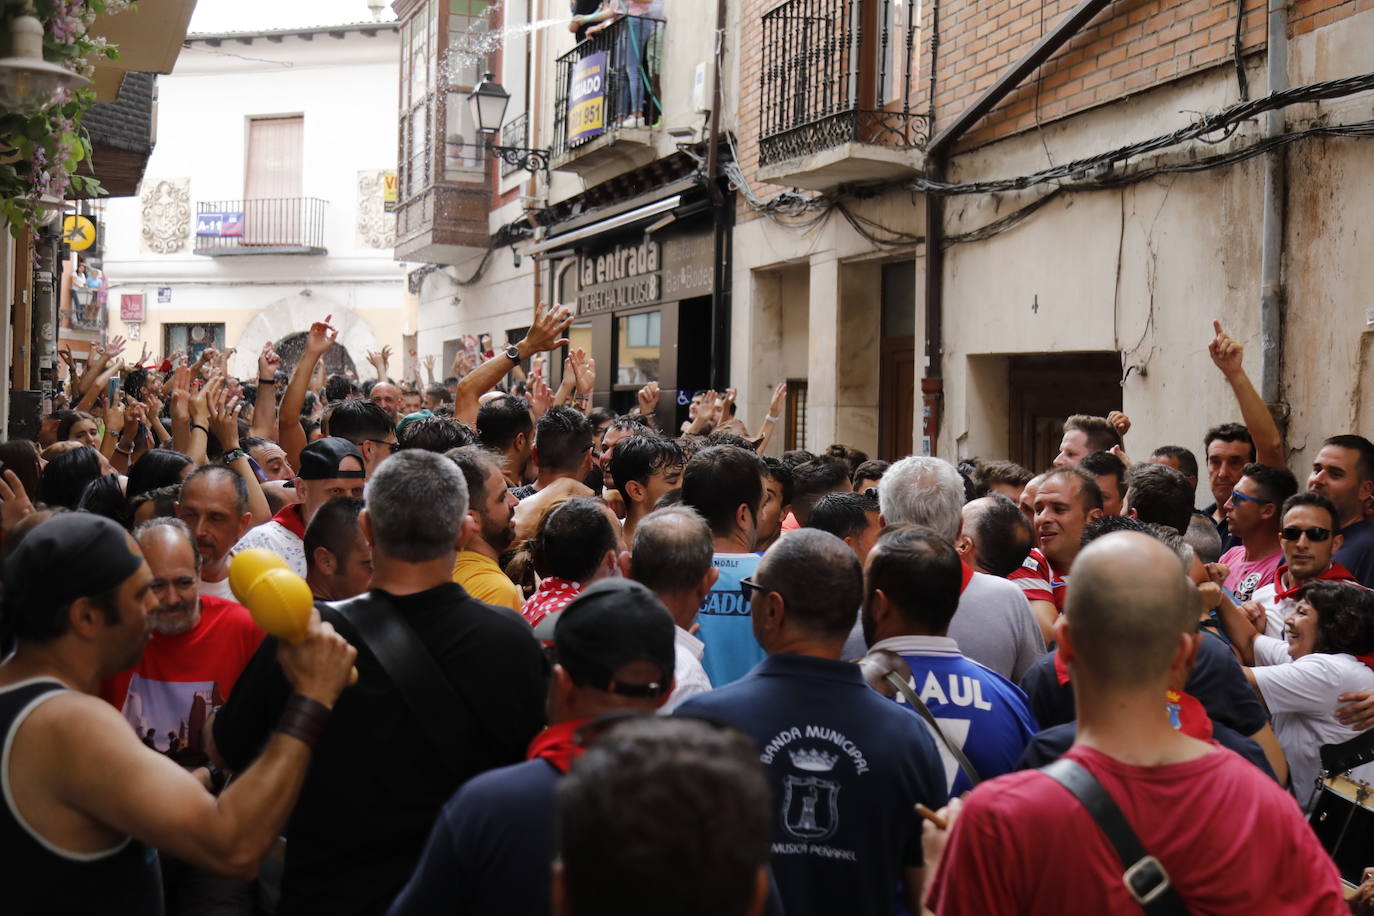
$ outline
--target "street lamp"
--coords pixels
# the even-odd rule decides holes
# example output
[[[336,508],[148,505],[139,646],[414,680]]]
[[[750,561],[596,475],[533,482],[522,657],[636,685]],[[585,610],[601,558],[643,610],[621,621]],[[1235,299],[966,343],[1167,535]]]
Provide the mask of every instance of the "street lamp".
[[[510,95],[494,78],[494,74],[486,72],[480,84],[472,90],[468,97],[472,119],[485,148],[511,166],[533,172],[548,171],[549,150],[497,145],[494,141],[503,122]]]
[[[13,19],[11,24],[13,56],[0,59],[0,107],[11,111],[38,112],[52,104],[62,90],[78,89],[91,83],[88,79],[61,66],[44,60],[42,51],[44,30],[41,22],[33,15],[21,15]]]

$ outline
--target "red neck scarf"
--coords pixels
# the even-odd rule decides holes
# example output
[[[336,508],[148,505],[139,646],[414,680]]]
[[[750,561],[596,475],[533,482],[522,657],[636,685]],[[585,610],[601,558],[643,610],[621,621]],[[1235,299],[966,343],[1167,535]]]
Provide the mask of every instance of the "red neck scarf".
[[[527,760],[544,759],[562,774],[566,774],[573,762],[587,749],[576,741],[576,732],[591,719],[586,718],[551,725],[533,739],[527,753]]]
[[[303,517],[302,504],[294,503],[283,507],[271,520],[279,524],[303,540],[306,526]]]
[[[969,584],[974,574],[973,568],[961,559],[962,577],[960,592],[961,596]]]
[[[1288,573],[1288,564],[1278,566],[1276,573],[1274,601],[1283,600],[1294,596],[1304,587],[1300,585],[1285,589],[1282,584]],[[1358,584],[1354,576],[1344,567],[1339,563],[1333,561],[1330,566],[1316,577],[1317,580],[1344,581]]]

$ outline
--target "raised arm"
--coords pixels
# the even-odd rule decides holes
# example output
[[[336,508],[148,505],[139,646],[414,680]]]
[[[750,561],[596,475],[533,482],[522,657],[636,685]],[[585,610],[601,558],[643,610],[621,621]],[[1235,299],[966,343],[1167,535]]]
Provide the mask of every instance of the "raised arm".
[[[1272,467],[1286,467],[1286,459],[1283,439],[1270,411],[1243,368],[1243,346],[1228,336],[1219,321],[1213,321],[1215,336],[1209,345],[1209,353],[1214,363],[1227,380],[1238,403],[1244,423],[1254,443],[1257,462]]]
[[[199,867],[250,880],[289,816],[304,782],[313,744],[327,722],[328,714],[348,678],[356,653],[327,623],[320,623],[317,612],[305,641],[279,649],[281,665],[296,692],[284,717],[258,759],[235,779],[218,798],[211,796],[193,776],[168,758],[144,747],[115,709],[91,696],[62,697],[40,708],[50,713],[36,724],[47,726],[48,736],[62,765],[54,768],[55,794],[71,807],[120,832],[125,833]]]
[[[324,321],[313,323],[307,336],[303,354],[295,367],[280,406],[277,442],[286,453],[292,466],[298,467],[300,453],[307,443],[305,431],[299,420],[312,374],[323,356],[336,341],[339,333],[329,322],[333,315],[327,315]]]
[[[456,419],[475,429],[480,396],[495,387],[514,365],[504,351],[468,373],[458,384],[454,414]],[[561,305],[546,310],[543,302],[536,304],[533,322],[526,336],[516,344],[520,362],[538,353],[549,351],[565,345],[570,341],[563,335],[574,319],[571,310]]]
[[[250,435],[257,437],[275,440],[278,434],[278,423],[276,393],[276,373],[281,363],[281,358],[270,341],[265,343],[258,359],[257,397],[255,401]]]
[[[248,497],[249,510],[253,517],[253,526],[263,524],[271,519],[271,512],[261,485],[249,461],[247,453],[241,449],[238,428],[242,402],[230,396],[226,386],[219,384],[208,398],[209,424],[223,450],[223,462],[245,481]]]

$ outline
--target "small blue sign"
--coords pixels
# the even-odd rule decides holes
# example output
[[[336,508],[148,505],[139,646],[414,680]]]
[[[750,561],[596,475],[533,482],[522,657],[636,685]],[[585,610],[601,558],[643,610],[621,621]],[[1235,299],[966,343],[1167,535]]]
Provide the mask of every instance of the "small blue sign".
[[[197,214],[196,231],[196,237],[227,238],[235,238],[242,237],[243,231],[244,215],[243,211],[202,211]]]

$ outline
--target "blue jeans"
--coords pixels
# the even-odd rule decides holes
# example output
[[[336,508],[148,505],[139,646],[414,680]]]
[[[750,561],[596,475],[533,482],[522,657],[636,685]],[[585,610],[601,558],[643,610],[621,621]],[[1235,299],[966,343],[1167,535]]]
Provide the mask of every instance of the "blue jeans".
[[[644,103],[649,75],[645,68],[645,48],[656,30],[656,23],[646,23],[634,18],[627,18],[618,42],[617,49],[625,86],[621,93],[617,115],[623,117],[645,114]]]

